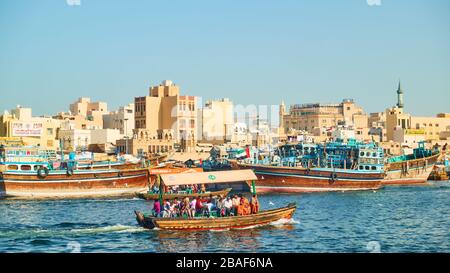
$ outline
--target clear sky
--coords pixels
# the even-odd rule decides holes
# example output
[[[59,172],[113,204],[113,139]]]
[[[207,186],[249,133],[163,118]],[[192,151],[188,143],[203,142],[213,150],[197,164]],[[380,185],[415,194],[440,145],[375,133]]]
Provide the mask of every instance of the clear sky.
[[[0,111],[11,109],[18,104],[32,108],[35,115],[51,114],[68,109],[68,105],[82,95],[108,102],[110,110],[132,102],[134,97],[146,95],[149,87],[169,78],[181,86],[181,93],[200,96],[206,99],[228,97],[238,104],[278,104],[282,99],[288,104],[318,102],[339,102],[344,98],[353,98],[369,112],[382,111],[396,102],[395,90],[400,77],[405,94],[406,111],[418,115],[433,115],[439,112],[450,112],[450,0],[279,0],[227,0],[163,0],[159,1],[143,0],[79,0],[81,5],[68,5],[72,0],[0,0]],[[382,5],[368,5],[377,2]]]

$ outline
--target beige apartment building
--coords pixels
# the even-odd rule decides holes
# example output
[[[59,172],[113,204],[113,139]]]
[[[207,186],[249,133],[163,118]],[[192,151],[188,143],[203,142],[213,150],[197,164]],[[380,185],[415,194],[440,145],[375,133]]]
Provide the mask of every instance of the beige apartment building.
[[[39,146],[46,149],[55,150],[59,148],[58,132],[62,121],[47,117],[32,117],[32,108],[26,108],[18,106],[7,113],[7,110],[0,118],[0,137],[20,139],[24,145]]]
[[[221,98],[223,99],[207,101],[202,109],[199,109],[198,112],[199,118],[198,118],[201,135],[201,139],[198,140],[201,142],[205,142],[215,144],[222,144],[231,138],[232,133],[233,135],[234,115],[234,107],[232,102],[227,98]]]
[[[331,128],[336,128],[340,125],[348,125],[353,127],[358,138],[365,139],[369,138],[368,133],[368,117],[360,106],[356,105],[352,99],[344,99],[340,104],[324,104],[320,103],[310,104],[297,104],[291,106],[288,113],[285,113],[284,104],[280,108],[280,124],[283,128],[285,132],[292,130],[302,130],[310,133],[317,137],[325,139],[329,136],[329,132]]]
[[[180,96],[180,87],[176,85],[171,81],[167,80],[156,86],[150,87],[149,92],[149,96],[135,98],[135,128],[132,141],[138,142],[140,141],[144,148],[144,152],[152,153],[153,147],[157,151],[166,150],[167,142],[178,143],[183,151],[194,151],[197,140],[197,97],[193,96]],[[168,146],[173,147],[173,144]]]
[[[130,138],[133,136],[133,131],[135,128],[135,108],[133,103],[123,106],[116,111],[111,112],[103,115],[103,129],[119,129],[120,133]]]
[[[90,121],[86,123],[90,123],[89,126],[99,128],[103,128],[103,115],[108,114],[107,103],[105,102],[91,102],[90,98],[82,97],[77,100],[77,101],[69,105],[70,110],[70,114],[74,116],[81,116],[81,120],[83,118],[88,121]],[[77,123],[77,129],[90,129],[88,128],[79,128]]]

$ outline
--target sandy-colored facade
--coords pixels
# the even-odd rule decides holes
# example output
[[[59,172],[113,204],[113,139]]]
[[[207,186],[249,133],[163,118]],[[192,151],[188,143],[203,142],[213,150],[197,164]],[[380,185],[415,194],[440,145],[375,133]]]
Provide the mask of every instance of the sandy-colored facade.
[[[387,141],[396,141],[400,136],[409,134],[411,139],[422,138],[429,143],[435,142],[441,140],[441,132],[445,132],[450,125],[450,113],[440,113],[433,117],[423,117],[413,116],[404,111],[403,95],[404,93],[399,83],[397,91],[398,101],[395,106],[387,109],[385,113],[385,117],[386,121],[385,125]],[[417,133],[412,135],[407,132],[415,132]],[[405,132],[399,133],[398,131],[402,130]]]
[[[50,117],[32,117],[32,108],[26,108],[18,106],[9,112],[5,112],[0,118],[0,137],[15,138],[20,138],[24,145],[28,145],[39,146],[48,149],[55,150],[59,148],[58,132],[61,125],[61,121]]]
[[[401,129],[406,130],[408,129],[423,130],[426,141],[435,141],[440,139],[440,133],[446,130],[449,125],[450,127],[450,114],[444,113],[439,114],[435,117],[417,117],[403,112],[403,109],[396,106],[392,108],[386,110],[386,136],[388,141],[394,141],[394,131]]]
[[[103,129],[119,129],[121,134],[131,138],[133,135],[133,131],[135,128],[135,108],[133,103],[121,107],[116,111],[111,112],[103,115]]]
[[[291,106],[288,113],[285,112],[284,106],[280,106],[280,125],[282,126],[284,133],[292,129],[306,131],[317,137],[327,138],[327,133],[333,128],[337,128],[337,126],[342,125],[352,126],[358,135],[363,139],[368,138],[368,117],[362,108],[356,104],[350,99],[344,99],[340,104],[322,104],[322,103],[294,105]]]
[[[70,113],[66,115],[74,117],[76,129],[103,129],[103,115],[108,114],[108,108],[106,102],[91,102],[90,98],[82,97],[77,100],[77,101],[69,105]]]
[[[135,98],[135,129],[133,139],[138,139],[142,135],[154,136],[149,139],[170,140],[179,144],[184,151],[194,151],[197,140],[197,97],[193,96],[180,96],[180,87],[167,80],[162,82],[159,86],[150,87],[149,96]]]

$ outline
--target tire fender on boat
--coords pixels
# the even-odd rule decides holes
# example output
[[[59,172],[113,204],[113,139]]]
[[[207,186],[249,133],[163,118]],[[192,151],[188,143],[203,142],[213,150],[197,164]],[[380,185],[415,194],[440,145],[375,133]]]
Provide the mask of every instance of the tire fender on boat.
[[[330,174],[330,183],[333,184],[337,179],[337,174],[334,172]]]
[[[47,177],[49,173],[49,169],[45,167],[41,166],[37,171],[37,176],[42,179]]]

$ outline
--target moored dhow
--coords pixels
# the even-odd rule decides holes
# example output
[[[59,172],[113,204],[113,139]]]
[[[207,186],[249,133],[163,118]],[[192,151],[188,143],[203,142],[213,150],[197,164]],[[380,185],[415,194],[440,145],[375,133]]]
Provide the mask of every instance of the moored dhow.
[[[10,150],[9,156],[3,151],[0,164],[0,197],[35,198],[59,198],[92,197],[114,196],[121,195],[133,195],[137,192],[145,192],[148,188],[148,180],[149,178],[148,169],[135,167],[126,169],[105,168],[83,169],[75,168],[76,162],[69,161],[65,162],[54,162],[52,164],[36,149],[28,147],[16,147]],[[12,157],[13,151],[16,158]]]
[[[296,144],[284,145],[278,149],[275,156],[269,160],[257,160],[257,162],[237,162],[236,167],[242,169],[252,169],[259,178],[258,193],[289,193],[335,191],[370,190],[376,190],[384,185],[425,183],[440,153],[424,149],[423,144],[415,149],[413,155],[394,158],[385,162],[384,150],[373,143],[364,144],[351,141],[349,143],[335,142],[322,145],[310,144]]]
[[[385,177],[382,181],[382,184],[387,185],[404,185],[421,184],[426,183],[438,160],[441,155],[438,151],[433,151],[425,149],[423,141],[418,143],[419,147],[413,150],[412,154],[388,158],[385,169]]]
[[[34,198],[54,198],[87,197],[114,196],[121,195],[133,195],[137,192],[142,192],[147,190],[148,180],[148,169],[138,169],[118,170],[114,169],[96,170],[50,170],[43,168],[39,168],[38,171],[31,170],[27,171],[19,170],[9,170],[5,171],[0,174],[0,196],[5,197]]]

